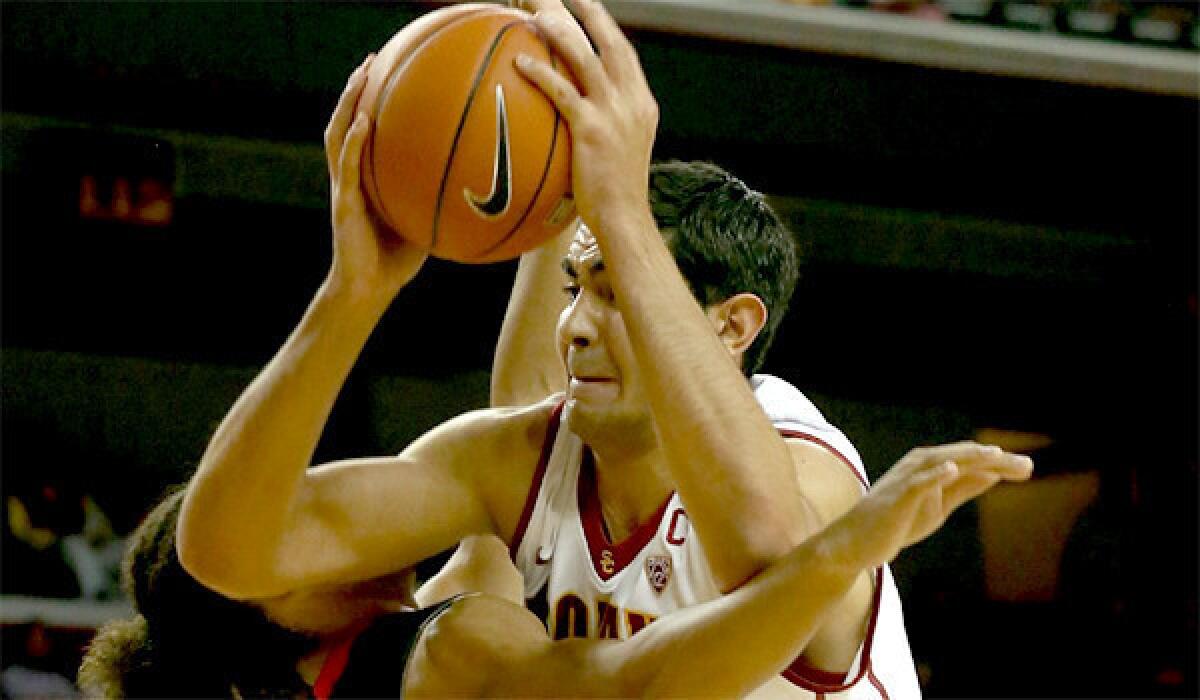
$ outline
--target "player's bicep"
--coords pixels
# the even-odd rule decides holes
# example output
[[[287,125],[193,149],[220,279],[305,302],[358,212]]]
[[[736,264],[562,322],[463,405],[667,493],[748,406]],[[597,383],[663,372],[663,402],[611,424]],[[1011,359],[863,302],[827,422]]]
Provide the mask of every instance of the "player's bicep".
[[[797,480],[813,515],[813,527],[806,537],[815,534],[849,510],[865,496],[865,487],[855,467],[841,455],[814,441],[800,438],[789,438],[788,445],[796,468]],[[829,609],[825,620],[804,649],[802,655],[807,666],[835,672],[845,671],[850,667],[864,638],[874,600],[875,571],[863,571],[848,593]]]
[[[290,525],[286,531],[278,569],[287,581],[300,585],[314,585],[331,581],[357,580],[381,575],[411,565],[449,547],[465,535],[488,528],[490,520],[471,483],[443,465],[401,457],[347,460],[310,469],[298,498]]]
[[[831,450],[813,441],[800,438],[789,438],[786,442],[794,465],[798,487],[805,511],[807,532],[801,533],[801,540],[806,538],[837,518],[854,506],[865,495],[865,487],[859,479],[855,467]]]

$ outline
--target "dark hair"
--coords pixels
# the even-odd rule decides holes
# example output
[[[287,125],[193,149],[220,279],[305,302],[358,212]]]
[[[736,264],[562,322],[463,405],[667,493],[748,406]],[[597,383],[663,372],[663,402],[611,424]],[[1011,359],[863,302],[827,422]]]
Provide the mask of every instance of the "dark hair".
[[[304,696],[309,690],[295,670],[295,661],[314,646],[315,640],[270,622],[256,605],[230,600],[201,585],[184,570],[176,554],[175,533],[184,491],[180,489],[170,494],[154,508],[133,533],[122,565],[122,583],[138,614],[135,618],[107,624],[90,644],[79,672],[79,685],[88,695],[108,697],[229,697],[234,686],[243,697],[273,697]]]
[[[786,310],[798,278],[799,256],[794,238],[762,196],[716,165],[704,162],[669,161],[652,165],[649,180],[649,201],[657,224],[694,296],[704,306],[718,303],[742,292],[753,293],[761,299],[768,312],[767,322],[745,355],[742,371],[748,376],[760,368]]]

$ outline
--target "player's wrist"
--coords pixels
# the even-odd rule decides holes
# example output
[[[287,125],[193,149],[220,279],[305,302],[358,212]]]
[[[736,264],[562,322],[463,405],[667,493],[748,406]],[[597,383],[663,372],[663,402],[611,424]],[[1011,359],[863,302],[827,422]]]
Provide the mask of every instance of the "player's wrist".
[[[317,291],[315,305],[322,308],[329,308],[345,318],[360,318],[373,325],[387,308],[395,295],[396,291],[344,272],[334,266]]]

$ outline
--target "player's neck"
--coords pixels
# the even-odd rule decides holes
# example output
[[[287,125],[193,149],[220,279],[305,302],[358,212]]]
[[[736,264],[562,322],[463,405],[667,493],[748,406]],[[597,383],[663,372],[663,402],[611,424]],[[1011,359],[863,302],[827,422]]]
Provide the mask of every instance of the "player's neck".
[[[634,454],[627,453],[607,454],[594,451],[597,492],[608,533],[610,542],[618,543],[627,538],[638,526],[651,518],[673,490],[662,449],[656,447],[651,450]]]

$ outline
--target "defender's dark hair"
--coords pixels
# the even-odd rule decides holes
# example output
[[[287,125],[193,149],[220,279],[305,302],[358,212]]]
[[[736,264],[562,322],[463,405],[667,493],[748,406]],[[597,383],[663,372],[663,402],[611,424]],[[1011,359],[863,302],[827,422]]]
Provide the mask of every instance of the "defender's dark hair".
[[[295,661],[315,645],[315,640],[284,628],[268,620],[258,607],[226,598],[202,586],[183,569],[176,553],[175,536],[184,490],[179,488],[157,505],[133,533],[122,566],[122,583],[137,612],[136,618],[107,624],[89,646],[78,675],[79,685],[89,697],[229,697],[235,686],[242,697],[282,697],[305,696],[309,690],[295,670]]]
[[[761,298],[768,312],[766,324],[745,355],[742,371],[748,376],[760,368],[786,310],[798,278],[799,256],[794,238],[760,194],[712,163],[670,161],[651,165],[649,181],[649,201],[658,226],[694,296],[704,306],[721,302],[739,293],[750,292]]]

